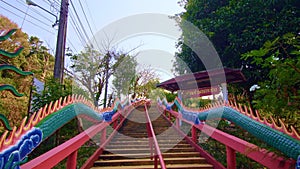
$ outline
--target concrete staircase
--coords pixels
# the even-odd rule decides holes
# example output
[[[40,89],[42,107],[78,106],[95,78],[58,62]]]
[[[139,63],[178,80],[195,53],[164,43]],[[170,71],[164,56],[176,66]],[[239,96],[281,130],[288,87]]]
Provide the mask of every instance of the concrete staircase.
[[[94,169],[98,168],[105,169],[150,169],[154,168],[154,159],[149,158],[151,157],[147,132],[146,123],[145,112],[140,110],[134,110],[125,122],[124,126],[120,129],[119,133],[115,136],[106,148],[104,152],[94,164]],[[212,165],[206,162],[205,158],[201,157],[198,152],[181,137],[178,134],[170,125],[162,115],[152,106],[149,110],[149,115],[151,119],[161,152],[167,168],[176,169],[213,169]]]

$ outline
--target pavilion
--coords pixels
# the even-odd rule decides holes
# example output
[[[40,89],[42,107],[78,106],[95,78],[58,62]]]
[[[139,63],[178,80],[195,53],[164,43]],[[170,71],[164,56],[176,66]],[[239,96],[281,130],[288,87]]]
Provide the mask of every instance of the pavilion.
[[[222,91],[224,101],[228,101],[227,84],[232,83],[244,82],[246,79],[242,73],[240,69],[224,68],[219,69],[207,70],[183,75],[172,78],[161,83],[156,86],[167,90],[173,92],[177,91],[179,95],[183,95],[193,97],[197,97],[215,94],[219,93],[221,89]]]

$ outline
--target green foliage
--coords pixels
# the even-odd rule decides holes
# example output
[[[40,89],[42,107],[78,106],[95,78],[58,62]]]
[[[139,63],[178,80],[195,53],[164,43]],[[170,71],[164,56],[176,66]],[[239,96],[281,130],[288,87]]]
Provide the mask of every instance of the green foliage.
[[[151,67],[150,66],[148,67],[144,67],[134,75],[130,82],[129,89],[132,98],[142,97],[151,98],[155,100],[159,96],[161,96],[162,91],[156,89],[156,86],[159,82],[157,75]],[[158,94],[156,97],[155,94]]]
[[[11,29],[17,29],[17,31],[8,39],[0,43],[0,49],[10,52],[12,52],[19,47],[21,46],[25,49],[15,58],[13,60],[6,57],[0,57],[0,64],[10,64],[24,71],[29,71],[34,72],[34,77],[42,80],[52,74],[54,62],[54,57],[50,55],[47,48],[43,46],[43,42],[36,37],[30,37],[24,32],[20,28],[19,30],[17,25],[7,18],[1,15],[0,16],[0,31],[7,31]],[[13,72],[4,70],[0,72],[0,84],[10,84],[17,88],[19,92],[25,94],[23,97],[17,98],[8,92],[0,92],[0,113],[5,115],[9,120],[11,126],[19,126],[23,118],[27,115],[30,89],[32,84],[32,76],[24,76],[18,75]]]
[[[147,83],[139,85],[139,87],[138,85],[135,92],[139,95],[138,96],[149,98],[150,96],[150,95],[155,88],[156,90],[156,84],[160,83],[159,82],[159,80],[157,79],[150,79]]]
[[[137,63],[134,57],[129,56],[125,56],[125,57],[118,65],[115,69],[113,76],[114,76],[113,82],[114,88],[117,94],[117,97],[120,98],[121,94],[126,95],[127,95],[131,92],[130,89],[130,84],[135,77],[136,73],[136,69]]]
[[[188,107],[195,108],[200,108],[206,106],[206,105],[211,103],[213,101],[208,99],[194,98],[185,98],[187,99],[183,99],[183,104]]]
[[[30,65],[30,69],[34,72],[35,78],[37,78],[43,81],[47,78],[51,77],[53,74],[54,60],[54,56],[53,56],[48,52],[49,50],[48,48],[44,46],[42,41],[40,41],[38,37],[30,37],[29,40],[30,46],[30,50],[29,55],[28,53],[26,57],[28,60],[28,65]]]
[[[86,47],[84,51],[81,51],[81,53],[72,56],[71,59],[73,63],[72,67],[74,71],[76,74],[76,78],[87,91],[89,93],[89,97],[93,100],[95,105],[98,105],[98,103],[100,96],[101,95],[105,80],[105,74],[104,57],[102,54],[90,47]]]
[[[120,66],[122,67],[122,62],[128,62],[125,58],[129,55],[112,51],[107,51],[107,53],[101,53],[90,46],[86,46],[84,51],[81,51],[81,53],[72,56],[71,59],[73,62],[72,68],[73,68],[77,79],[81,84],[85,90],[89,93],[89,97],[94,101],[94,105],[97,106],[99,105],[101,95],[102,95],[106,82],[108,82],[111,77]]]
[[[165,95],[168,102],[170,102],[174,101],[177,96],[177,92],[176,94],[168,92],[165,92]]]
[[[268,74],[264,80],[259,82],[260,89],[256,90],[254,94],[254,103],[255,108],[260,109],[267,114],[273,115],[284,119],[288,124],[295,125],[296,127],[300,127],[297,122],[300,118],[299,112],[300,104],[300,87],[300,36],[290,33],[288,33],[271,41],[267,41],[261,48],[257,50],[253,50],[243,55],[243,59],[252,61],[252,63],[263,68],[264,69],[268,70]]]
[[[190,22],[206,34],[214,45],[221,59],[223,66],[235,68],[242,68],[244,74],[248,82],[238,85],[231,85],[229,90],[237,96],[233,96],[237,102],[246,103],[252,108],[262,109],[265,114],[271,114],[282,118],[290,124],[293,124],[299,127],[296,120],[299,120],[299,83],[299,35],[300,9],[300,1],[294,0],[270,0],[266,1],[256,0],[230,0],[226,1],[220,0],[213,0],[209,1],[199,0],[181,0],[180,2],[184,7],[187,10],[179,15],[181,19],[180,26],[184,26],[182,20]],[[184,74],[185,68],[181,66],[184,63],[194,72],[206,69],[198,57],[186,44],[193,43],[193,33],[183,29],[182,35],[177,45],[181,52],[176,53],[175,71],[180,74]],[[249,91],[250,87],[257,83],[261,88],[254,93]]]
[[[42,93],[33,92],[33,103],[32,108],[33,106],[33,111],[37,111],[42,107],[45,105],[50,103],[50,102],[58,100],[60,97],[64,97],[69,95],[72,94],[72,81],[67,79],[64,80],[65,84],[64,85],[60,84],[59,80],[58,79],[50,78],[46,80],[45,84],[44,89],[42,92]]]
[[[223,0],[213,0],[209,1],[199,0],[194,0],[184,1],[184,0],[180,2],[184,4],[186,11],[179,15],[181,19],[190,22],[197,27],[207,35],[215,47],[219,55],[224,67],[240,68],[243,67],[243,71],[249,81],[243,85],[244,89],[248,90],[252,85],[265,78],[267,71],[252,63],[252,60],[245,60],[241,59],[241,54],[245,53],[254,49],[260,48],[266,41],[283,35],[289,32],[298,33],[299,29],[298,24],[299,24],[300,6],[300,1],[294,0],[287,0],[283,1],[273,0],[268,1],[254,0],[231,0],[227,1]],[[176,53],[177,58],[174,65],[176,73],[183,74],[186,68],[181,66],[185,63],[190,69],[193,73],[194,72],[206,69],[198,57],[186,44],[188,43],[193,43],[193,32],[183,30],[182,36],[177,45],[181,52]],[[180,22],[180,26],[183,26],[183,22]]]

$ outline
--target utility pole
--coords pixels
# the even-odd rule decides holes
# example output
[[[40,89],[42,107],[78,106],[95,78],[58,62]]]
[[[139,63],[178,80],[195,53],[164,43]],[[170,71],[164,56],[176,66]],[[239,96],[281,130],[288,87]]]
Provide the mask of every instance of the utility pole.
[[[56,51],[55,57],[54,74],[54,78],[59,80],[62,85],[63,81],[64,67],[65,53],[66,39],[67,21],[69,0],[61,0],[61,5],[59,22],[59,26],[57,38]]]
[[[108,52],[106,56],[107,56],[106,61],[105,69],[106,73],[105,84],[104,103],[103,107],[106,108],[107,106],[107,96],[108,88],[108,84],[109,74],[108,76],[109,70],[109,64],[110,58],[111,56],[109,52]]]

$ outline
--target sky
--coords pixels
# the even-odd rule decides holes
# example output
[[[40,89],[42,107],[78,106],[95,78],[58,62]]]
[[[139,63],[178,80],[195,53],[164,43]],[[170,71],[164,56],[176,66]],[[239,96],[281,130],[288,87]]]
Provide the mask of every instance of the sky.
[[[174,52],[176,51],[175,44],[180,35],[179,28],[176,27],[175,22],[168,25],[158,21],[169,15],[173,16],[183,11],[183,8],[178,5],[176,0],[84,0],[72,0],[69,6],[69,11],[67,33],[67,47],[71,52],[76,53],[80,52],[88,40],[95,38],[98,44],[107,39],[113,39],[117,37],[116,48],[124,51],[128,51],[138,46],[140,47],[133,51],[137,55],[137,61],[142,65],[151,65],[161,75],[161,81],[171,77],[172,61],[174,58]],[[57,28],[50,26],[56,21],[55,17],[37,7],[27,5],[25,0],[0,0],[0,14],[7,17],[19,25],[23,31],[27,33],[31,36],[38,36],[50,50],[53,55],[55,52],[57,33]],[[60,9],[60,2],[57,0],[31,0],[40,6],[58,16],[58,9]],[[79,17],[86,32],[87,37],[81,28],[80,23],[77,19],[76,12]],[[141,16],[141,20],[135,21],[136,16]],[[154,16],[159,17],[151,22],[151,17]],[[123,35],[125,31],[125,35],[120,40],[118,35]],[[65,66],[70,66],[68,60]],[[101,36],[104,32],[106,37]],[[137,33],[130,31],[132,30],[137,31]],[[85,15],[88,21],[86,23]],[[150,20],[151,23],[145,22]],[[115,26],[115,29],[110,29]],[[171,28],[175,34],[172,33]]]

